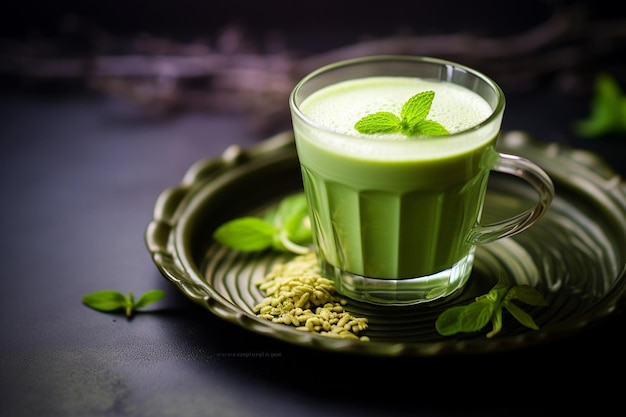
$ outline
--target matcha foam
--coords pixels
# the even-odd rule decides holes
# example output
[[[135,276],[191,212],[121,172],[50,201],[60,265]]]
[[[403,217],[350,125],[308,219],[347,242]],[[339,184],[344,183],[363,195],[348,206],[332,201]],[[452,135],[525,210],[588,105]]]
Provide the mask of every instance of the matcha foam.
[[[489,104],[477,94],[463,87],[446,82],[407,77],[368,77],[341,82],[316,91],[301,104],[300,109],[305,116],[319,126],[336,133],[318,137],[328,146],[335,147],[338,151],[349,152],[372,156],[372,152],[384,158],[406,156],[406,146],[415,147],[419,141],[421,151],[430,157],[465,149],[472,146],[466,139],[461,144],[453,140],[445,140],[445,137],[433,138],[408,138],[400,133],[371,135],[360,134],[354,127],[357,121],[369,114],[384,111],[393,113],[399,116],[403,105],[410,97],[420,92],[431,90],[436,93],[427,119],[439,122],[452,134],[467,130],[487,119],[493,111]],[[391,141],[406,143],[404,147],[399,146],[379,146],[383,140],[386,144]],[[359,141],[347,140],[343,135],[360,138]],[[493,136],[487,135],[484,140],[490,140]],[[475,146],[476,142],[470,141]]]

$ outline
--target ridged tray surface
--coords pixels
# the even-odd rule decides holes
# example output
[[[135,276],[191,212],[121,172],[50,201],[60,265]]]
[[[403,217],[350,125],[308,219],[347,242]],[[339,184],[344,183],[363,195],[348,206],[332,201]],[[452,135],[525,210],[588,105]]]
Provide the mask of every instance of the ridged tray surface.
[[[521,132],[506,132],[499,141],[499,151],[527,157],[547,170],[555,183],[556,197],[550,209],[538,223],[522,233],[478,248],[474,269],[467,286],[457,295],[434,303],[409,307],[382,307],[350,301],[347,308],[353,315],[368,318],[370,342],[336,339],[298,330],[293,327],[264,320],[253,314],[253,307],[265,297],[256,285],[276,263],[288,261],[289,255],[269,251],[253,254],[243,254],[218,246],[212,239],[212,232],[224,221],[244,215],[258,214],[288,194],[301,191],[301,177],[291,133],[277,135],[249,149],[230,147],[219,158],[203,160],[192,166],[178,186],[166,189],[156,202],[153,219],[145,232],[147,246],[159,271],[187,296],[220,317],[251,331],[291,343],[319,349],[388,356],[412,355],[419,356],[483,353],[516,349],[564,337],[608,316],[622,305],[626,288],[626,184],[602,159],[589,152],[536,141]],[[495,285],[501,269],[516,283],[530,284],[542,292],[549,304],[544,307],[522,306],[536,321],[541,330],[531,330],[521,325],[505,313],[503,331],[493,339],[487,339],[484,332],[443,337],[436,332],[434,324],[440,312],[454,305],[466,304]],[[490,181],[483,222],[502,219],[532,205],[535,198],[532,191],[509,176],[495,174]]]

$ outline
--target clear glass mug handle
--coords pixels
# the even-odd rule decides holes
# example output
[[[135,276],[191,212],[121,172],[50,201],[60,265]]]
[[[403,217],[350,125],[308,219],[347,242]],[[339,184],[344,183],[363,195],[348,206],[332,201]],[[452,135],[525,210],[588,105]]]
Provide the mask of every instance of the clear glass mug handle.
[[[527,229],[543,216],[549,207],[553,199],[555,192],[553,183],[547,173],[536,164],[522,157],[502,153],[498,153],[498,157],[495,162],[491,170],[498,172],[515,176],[525,181],[533,187],[538,194],[538,202],[534,207],[510,218],[498,222],[485,225],[477,225],[473,232],[472,239],[472,243],[479,245],[489,243],[504,237],[510,236],[521,232]]]

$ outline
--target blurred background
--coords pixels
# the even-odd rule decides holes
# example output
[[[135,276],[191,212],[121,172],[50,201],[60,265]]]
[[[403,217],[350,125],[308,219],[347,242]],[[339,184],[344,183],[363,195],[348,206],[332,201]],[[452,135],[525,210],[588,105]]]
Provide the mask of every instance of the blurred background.
[[[167,117],[186,110],[241,112],[248,116],[250,130],[256,134],[265,135],[288,127],[287,94],[297,80],[312,69],[334,60],[356,56],[389,53],[423,54],[459,61],[490,74],[509,94],[549,89],[578,98],[590,96],[594,77],[604,70],[623,82],[626,72],[626,18],[619,2],[602,0],[588,1],[532,0],[516,2],[482,0],[433,2],[330,0],[319,0],[310,3],[281,0],[252,1],[246,0],[211,1],[205,0],[111,0],[106,2],[21,0],[5,2],[0,17],[0,91],[42,94],[96,94],[119,97],[137,104],[151,117]]]

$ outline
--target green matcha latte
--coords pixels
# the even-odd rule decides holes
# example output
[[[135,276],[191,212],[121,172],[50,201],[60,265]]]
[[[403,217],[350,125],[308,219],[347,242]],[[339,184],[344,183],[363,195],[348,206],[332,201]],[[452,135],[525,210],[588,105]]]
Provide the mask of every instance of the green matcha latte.
[[[470,236],[479,219],[490,169],[497,156],[495,145],[501,123],[503,104],[495,117],[493,107],[481,95],[462,86],[445,81],[403,76],[364,76],[325,84],[300,99],[293,114],[294,131],[305,191],[307,195],[314,237],[325,275],[337,278],[338,290],[359,299],[360,286],[377,288],[378,282],[404,284],[408,290],[406,297],[437,297],[453,291],[464,282],[471,269],[474,251]],[[412,96],[423,91],[435,92],[428,117],[444,126],[451,134],[444,136],[406,136],[401,133],[360,134],[354,125],[366,115],[382,111],[398,114],[404,103]]]

